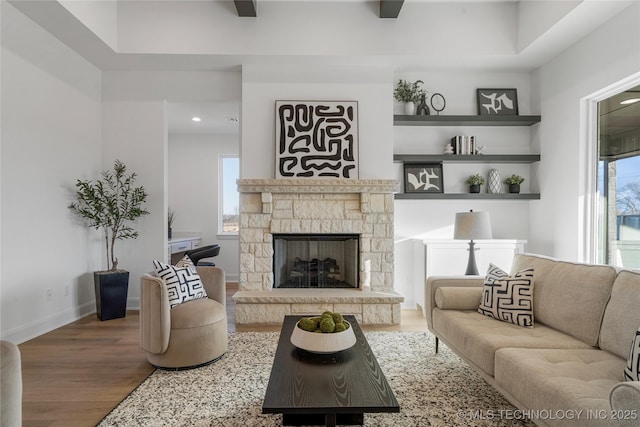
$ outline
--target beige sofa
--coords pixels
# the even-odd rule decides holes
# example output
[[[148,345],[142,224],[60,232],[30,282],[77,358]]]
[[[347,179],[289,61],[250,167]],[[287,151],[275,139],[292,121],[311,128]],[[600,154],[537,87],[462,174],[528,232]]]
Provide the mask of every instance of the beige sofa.
[[[484,278],[478,276],[428,277],[425,288],[427,322],[429,330],[462,358],[511,402],[538,425],[583,426],[640,426],[640,382],[624,382],[623,376],[633,337],[640,326],[640,272],[619,269],[609,266],[572,263],[532,254],[517,254],[514,259],[511,274],[529,267],[534,267],[533,310],[535,327],[527,328],[497,320],[479,313],[477,309],[481,301]]]

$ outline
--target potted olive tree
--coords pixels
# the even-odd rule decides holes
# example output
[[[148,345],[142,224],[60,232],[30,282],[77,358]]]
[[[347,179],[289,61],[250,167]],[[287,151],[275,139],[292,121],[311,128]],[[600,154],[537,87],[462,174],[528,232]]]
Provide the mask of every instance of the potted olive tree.
[[[108,270],[94,272],[94,279],[97,315],[100,320],[106,320],[125,317],[128,286],[129,272],[118,268],[118,260],[115,256],[115,244],[117,240],[138,238],[138,232],[128,224],[149,213],[142,207],[146,200],[147,194],[142,186],[135,187],[134,183],[137,175],[133,173],[127,175],[126,166],[120,161],[116,159],[114,163],[113,171],[103,171],[100,179],[94,181],[78,179],[76,183],[76,200],[67,207],[80,217],[87,226],[103,231],[104,237]]]

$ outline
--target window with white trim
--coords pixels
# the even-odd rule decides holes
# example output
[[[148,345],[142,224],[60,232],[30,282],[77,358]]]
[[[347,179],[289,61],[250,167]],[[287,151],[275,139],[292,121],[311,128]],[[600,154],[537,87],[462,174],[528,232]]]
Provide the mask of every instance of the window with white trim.
[[[239,194],[237,190],[237,181],[239,178],[239,156],[235,155],[221,155],[219,158],[219,171],[220,175],[219,182],[219,224],[218,226],[219,234],[237,234],[239,230]]]
[[[598,231],[597,236],[598,262],[628,268],[640,268],[640,119],[640,86],[628,90],[598,103],[599,117],[599,140],[597,177],[598,193]]]

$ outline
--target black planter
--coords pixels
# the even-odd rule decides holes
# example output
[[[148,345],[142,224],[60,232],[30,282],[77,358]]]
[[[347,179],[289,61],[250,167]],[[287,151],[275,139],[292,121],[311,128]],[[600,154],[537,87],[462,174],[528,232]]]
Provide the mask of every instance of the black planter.
[[[94,281],[96,301],[97,318],[102,321],[119,318],[124,318],[126,314],[127,296],[128,292],[129,272],[124,270],[118,270],[114,271],[108,271],[94,272]]]
[[[469,192],[472,193],[479,193],[480,191],[481,185],[470,185],[469,188]]]
[[[520,193],[520,184],[509,184],[509,193]]]

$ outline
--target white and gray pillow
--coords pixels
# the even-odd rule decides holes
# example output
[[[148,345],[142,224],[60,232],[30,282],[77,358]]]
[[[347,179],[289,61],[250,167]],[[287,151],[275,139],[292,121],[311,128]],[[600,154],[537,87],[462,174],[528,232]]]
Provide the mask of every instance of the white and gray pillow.
[[[624,379],[627,381],[640,381],[640,327],[636,332],[633,339],[628,359],[627,364],[624,371]]]
[[[168,292],[170,307],[172,308],[182,303],[193,300],[208,297],[204,288],[200,277],[196,271],[190,267],[177,267],[155,260],[153,262],[157,275],[165,281]]]
[[[494,264],[490,264],[485,279],[481,303],[477,312],[502,321],[509,322],[524,327],[532,328],[534,323],[533,304],[533,268],[528,268],[510,276]]]

